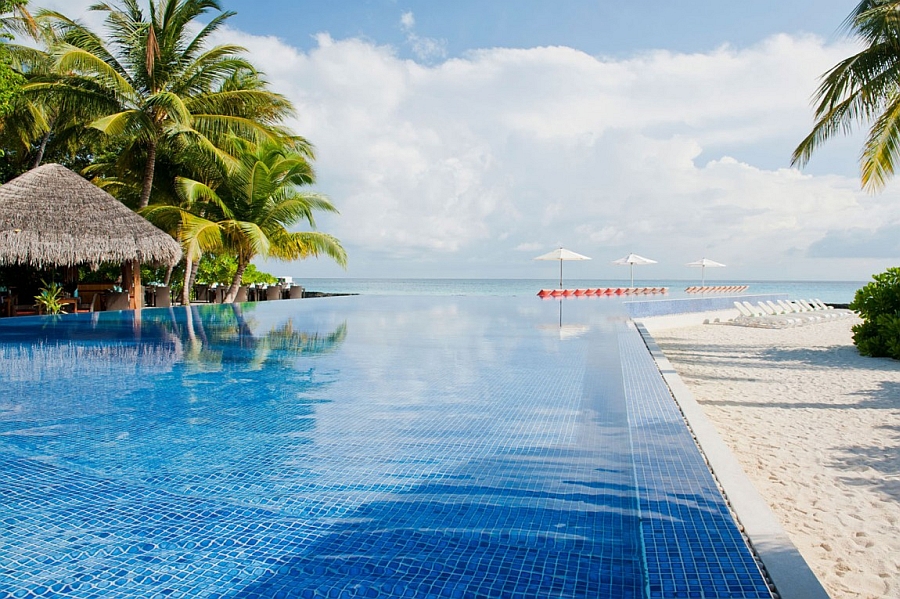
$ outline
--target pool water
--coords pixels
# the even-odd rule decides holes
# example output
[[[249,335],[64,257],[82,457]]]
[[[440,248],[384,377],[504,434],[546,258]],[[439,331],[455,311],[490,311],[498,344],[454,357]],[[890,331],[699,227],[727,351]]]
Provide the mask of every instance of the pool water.
[[[0,320],[0,597],[512,597],[771,597],[766,585],[645,346],[618,303],[540,301],[534,298],[367,296],[89,314]]]

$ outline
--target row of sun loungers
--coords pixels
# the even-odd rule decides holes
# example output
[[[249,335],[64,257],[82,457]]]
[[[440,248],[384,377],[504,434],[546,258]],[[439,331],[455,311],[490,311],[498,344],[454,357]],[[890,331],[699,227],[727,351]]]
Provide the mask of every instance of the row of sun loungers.
[[[750,286],[746,285],[734,285],[732,286],[694,286],[685,288],[685,292],[690,293],[739,293],[747,290]]]
[[[843,309],[836,309],[823,303],[817,299],[788,301],[783,300],[758,302],[754,305],[747,301],[735,301],[734,305],[741,315],[730,322],[733,324],[765,328],[784,328],[826,321],[853,316],[854,312]]]
[[[668,293],[668,288],[664,287],[630,287],[628,288],[599,288],[577,289],[543,289],[539,291],[537,295],[542,298],[574,297],[638,295],[663,294]]]

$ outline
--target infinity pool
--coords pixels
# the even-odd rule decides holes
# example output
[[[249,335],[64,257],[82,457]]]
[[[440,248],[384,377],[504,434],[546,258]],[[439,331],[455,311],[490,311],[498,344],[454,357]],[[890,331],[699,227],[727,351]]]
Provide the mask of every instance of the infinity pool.
[[[78,315],[0,320],[0,597],[308,597],[511,597],[771,597],[765,583],[645,346],[617,303],[540,301],[534,298],[366,296],[168,309]]]

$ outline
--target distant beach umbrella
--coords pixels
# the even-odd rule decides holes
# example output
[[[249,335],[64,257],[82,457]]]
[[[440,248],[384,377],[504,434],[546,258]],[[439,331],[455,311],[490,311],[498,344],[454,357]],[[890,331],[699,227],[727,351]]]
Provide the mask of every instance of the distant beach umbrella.
[[[534,260],[558,260],[560,263],[560,275],[559,288],[562,289],[563,275],[563,261],[590,260],[591,258],[560,247],[560,248],[546,254],[534,258]]]
[[[701,286],[705,286],[705,267],[724,267],[727,265],[705,258],[701,259],[687,264],[687,266],[694,267],[701,267]]]
[[[631,253],[620,259],[614,261],[611,263],[618,265],[629,265],[631,270],[631,287],[634,287],[633,267],[635,264],[639,265],[654,264],[658,262],[641,256]]]

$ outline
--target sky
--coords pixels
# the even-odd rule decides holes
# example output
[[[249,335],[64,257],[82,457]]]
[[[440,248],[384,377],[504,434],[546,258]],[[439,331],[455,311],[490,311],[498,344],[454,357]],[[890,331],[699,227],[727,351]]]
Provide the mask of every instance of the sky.
[[[337,2],[222,0],[223,9],[236,12],[214,42],[241,44],[275,90],[287,96],[298,110],[289,125],[316,146],[317,190],[328,195],[341,213],[317,218],[318,229],[338,236],[350,256],[346,271],[326,259],[259,263],[265,271],[294,277],[553,278],[559,267],[532,259],[561,245],[593,259],[568,265],[567,276],[596,279],[626,279],[628,270],[610,263],[631,252],[659,261],[640,272],[648,278],[696,278],[686,263],[705,257],[727,264],[727,268],[706,271],[708,280],[864,280],[896,263],[900,252],[900,183],[893,182],[877,195],[861,191],[858,172],[861,135],[831,139],[801,171],[790,166],[790,154],[813,126],[812,96],[824,71],[859,49],[841,26],[857,0],[756,0],[752,3],[705,0],[614,2],[607,0],[514,1],[352,0]],[[56,9],[102,28],[102,23],[86,9],[94,0],[32,0],[32,5]]]

